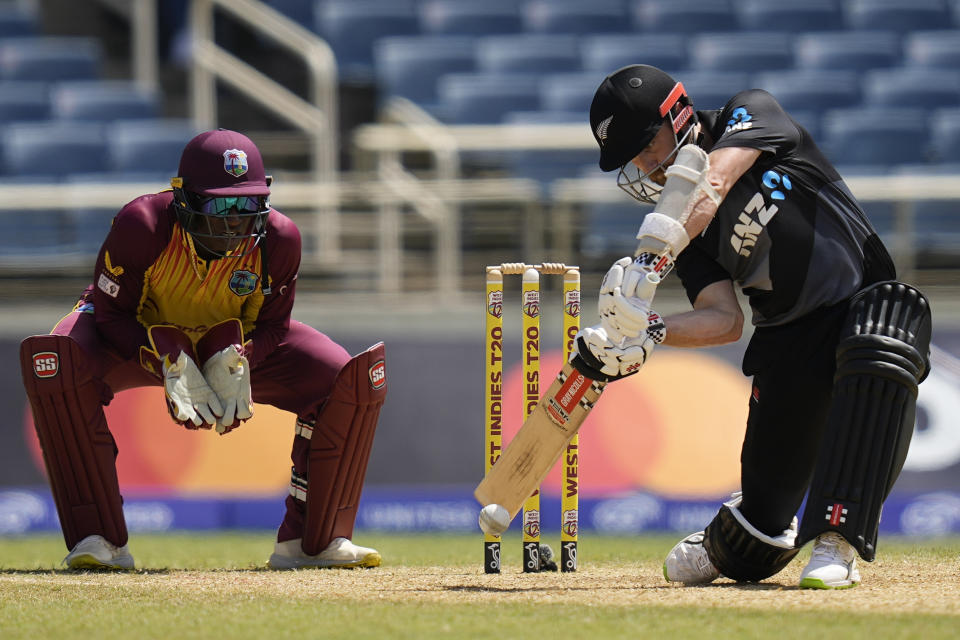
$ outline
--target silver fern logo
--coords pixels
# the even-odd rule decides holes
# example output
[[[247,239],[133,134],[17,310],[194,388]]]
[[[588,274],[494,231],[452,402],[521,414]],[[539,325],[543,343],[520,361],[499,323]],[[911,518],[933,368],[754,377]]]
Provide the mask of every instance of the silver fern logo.
[[[613,114],[599,123],[595,131],[597,138],[601,145],[606,141],[607,137],[607,132],[613,118]]]

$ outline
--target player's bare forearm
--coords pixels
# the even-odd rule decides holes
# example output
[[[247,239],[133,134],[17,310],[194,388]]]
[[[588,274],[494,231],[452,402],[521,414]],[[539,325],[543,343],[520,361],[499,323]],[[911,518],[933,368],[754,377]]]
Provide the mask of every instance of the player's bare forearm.
[[[692,311],[668,315],[662,319],[667,329],[664,344],[677,347],[697,347],[721,345],[737,341],[741,336],[744,319],[731,281],[725,280],[709,284],[698,295]]]

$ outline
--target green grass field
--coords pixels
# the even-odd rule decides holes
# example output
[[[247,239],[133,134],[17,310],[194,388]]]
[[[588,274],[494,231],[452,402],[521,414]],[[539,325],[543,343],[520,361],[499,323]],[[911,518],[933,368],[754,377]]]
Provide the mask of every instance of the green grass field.
[[[574,574],[521,574],[519,539],[505,538],[502,575],[483,575],[481,567],[482,549],[479,535],[419,535],[357,534],[356,542],[378,548],[385,561],[379,569],[347,571],[313,570],[275,572],[264,569],[272,545],[272,532],[254,533],[135,535],[129,544],[139,569],[130,573],[65,572],[57,565],[65,553],[60,535],[0,539],[0,638],[142,638],[146,639],[221,638],[484,638],[630,638],[653,637],[678,638],[955,638],[960,631],[960,538],[920,541],[881,539],[877,562],[862,565],[863,585],[842,591],[801,591],[794,586],[810,552],[805,549],[787,569],[763,583],[741,586],[722,579],[709,586],[686,588],[665,583],[660,571],[661,560],[675,541],[673,535],[626,538],[583,536],[580,546],[581,570]]]

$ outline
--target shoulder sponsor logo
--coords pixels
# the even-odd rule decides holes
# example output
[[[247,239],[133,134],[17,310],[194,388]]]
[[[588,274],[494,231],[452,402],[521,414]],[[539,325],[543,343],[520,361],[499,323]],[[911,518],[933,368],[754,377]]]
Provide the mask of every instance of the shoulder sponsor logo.
[[[378,360],[369,370],[369,377],[373,390],[380,390],[386,383],[385,360]]]
[[[117,298],[120,288],[119,284],[114,281],[104,273],[101,273],[97,285],[99,289],[112,298]]]
[[[117,277],[121,276],[124,272],[124,268],[121,266],[113,266],[112,261],[109,251],[104,251],[104,262],[106,271],[110,273],[112,276]]]
[[[752,115],[748,113],[745,107],[737,107],[732,113],[730,118],[727,123],[725,133],[728,133],[750,129],[753,125],[752,119]]]
[[[59,357],[57,353],[53,352],[41,352],[33,354],[32,359],[35,375],[39,378],[51,378],[57,375],[59,371]]]
[[[247,296],[255,291],[260,277],[248,270],[236,270],[231,276],[228,285],[230,290],[239,296]]]

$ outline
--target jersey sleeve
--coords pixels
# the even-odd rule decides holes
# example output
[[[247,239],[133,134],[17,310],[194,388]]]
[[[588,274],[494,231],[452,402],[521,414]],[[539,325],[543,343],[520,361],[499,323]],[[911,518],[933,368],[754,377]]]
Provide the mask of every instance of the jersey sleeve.
[[[691,242],[679,255],[675,264],[676,270],[689,301],[692,305],[701,291],[706,287],[715,282],[732,279],[729,273],[695,242]]]
[[[737,94],[727,103],[720,113],[718,118],[719,136],[710,151],[726,147],[741,147],[750,148],[782,157],[794,151],[800,144],[801,134],[797,124],[790,117],[771,94],[761,89],[751,89]]]
[[[138,321],[138,310],[143,294],[145,273],[170,240],[172,229],[171,217],[167,210],[170,198],[169,194],[155,194],[139,198],[126,205],[116,216],[101,248],[95,265],[93,289],[94,311],[97,327],[104,340],[114,346],[123,358],[136,358],[140,346],[148,344],[145,327]]]
[[[254,327],[247,337],[251,343],[247,349],[247,356],[252,367],[260,362],[276,348],[285,337],[289,328],[295,293],[295,287],[300,265],[302,243],[300,233],[294,222],[274,209],[269,216],[265,250],[263,258],[267,263],[269,283],[271,293],[265,296],[256,318]]]

